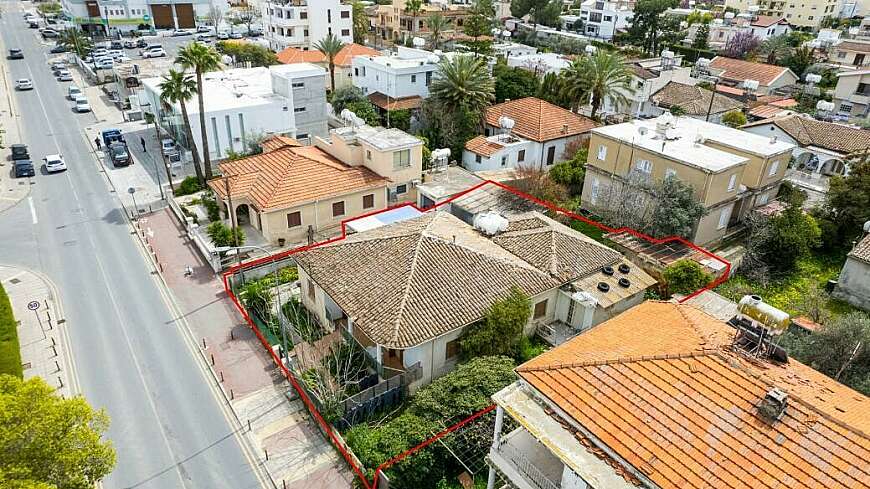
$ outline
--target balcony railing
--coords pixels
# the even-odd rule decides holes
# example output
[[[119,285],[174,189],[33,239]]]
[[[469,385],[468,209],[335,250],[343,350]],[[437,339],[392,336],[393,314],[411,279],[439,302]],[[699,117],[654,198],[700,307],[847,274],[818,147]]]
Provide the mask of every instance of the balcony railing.
[[[516,447],[509,443],[510,437],[506,437],[501,440],[498,446],[495,450],[501,457],[510,462],[513,466],[524,478],[527,483],[538,489],[561,489],[561,482],[553,481],[539,469]]]

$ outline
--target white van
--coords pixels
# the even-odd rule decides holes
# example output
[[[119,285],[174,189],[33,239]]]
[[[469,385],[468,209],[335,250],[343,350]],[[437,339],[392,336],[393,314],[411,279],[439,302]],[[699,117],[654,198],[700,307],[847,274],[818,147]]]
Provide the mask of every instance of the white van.
[[[82,92],[80,88],[75,85],[71,85],[68,87],[68,91],[67,98],[74,101],[79,97],[82,96]]]

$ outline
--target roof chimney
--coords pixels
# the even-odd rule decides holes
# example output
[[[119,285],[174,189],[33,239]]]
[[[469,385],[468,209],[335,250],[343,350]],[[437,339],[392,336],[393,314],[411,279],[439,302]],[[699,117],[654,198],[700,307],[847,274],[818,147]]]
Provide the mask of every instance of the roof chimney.
[[[782,419],[786,412],[788,404],[788,394],[778,388],[771,388],[766,394],[757,407],[759,414],[769,422],[773,423]]]

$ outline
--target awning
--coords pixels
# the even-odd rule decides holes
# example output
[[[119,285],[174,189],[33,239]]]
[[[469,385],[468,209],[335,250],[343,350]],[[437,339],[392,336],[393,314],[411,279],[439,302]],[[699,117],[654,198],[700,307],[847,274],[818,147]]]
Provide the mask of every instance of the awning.
[[[420,216],[422,213],[412,206],[408,205],[388,210],[372,215],[352,220],[346,223],[349,232],[353,233],[357,232],[361,232],[377,228],[390,224]]]

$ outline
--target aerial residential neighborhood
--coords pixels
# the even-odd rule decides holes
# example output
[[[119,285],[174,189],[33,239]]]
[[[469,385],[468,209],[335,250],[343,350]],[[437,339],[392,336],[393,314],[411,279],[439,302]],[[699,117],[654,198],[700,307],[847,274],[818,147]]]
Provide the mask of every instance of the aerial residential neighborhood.
[[[870,2],[864,0],[380,0],[197,0],[162,3],[128,0],[0,0],[0,384],[0,489],[355,489],[870,488]]]

